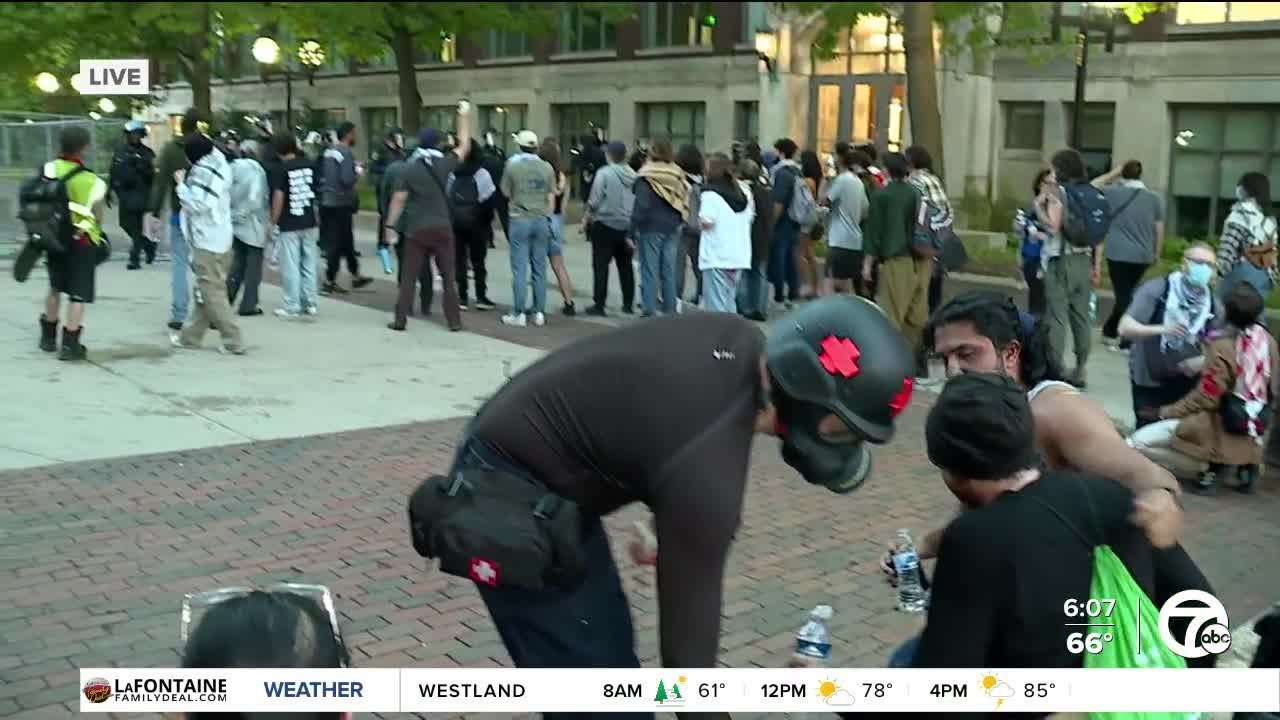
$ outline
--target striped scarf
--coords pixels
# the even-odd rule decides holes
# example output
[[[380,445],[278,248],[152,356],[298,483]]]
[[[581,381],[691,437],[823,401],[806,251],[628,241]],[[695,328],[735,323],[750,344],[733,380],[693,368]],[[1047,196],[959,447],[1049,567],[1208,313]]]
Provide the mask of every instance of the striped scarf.
[[[1237,372],[1234,394],[1241,398],[1250,418],[1249,427],[1251,437],[1261,438],[1264,427],[1260,416],[1267,403],[1271,370],[1269,334],[1261,324],[1255,324],[1240,332],[1235,341]]]

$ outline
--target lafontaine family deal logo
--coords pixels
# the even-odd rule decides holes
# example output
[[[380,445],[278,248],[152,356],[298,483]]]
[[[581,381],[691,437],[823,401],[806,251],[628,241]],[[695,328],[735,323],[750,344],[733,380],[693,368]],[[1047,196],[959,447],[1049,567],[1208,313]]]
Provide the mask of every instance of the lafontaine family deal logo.
[[[90,703],[97,704],[105,702],[111,697],[112,691],[111,683],[107,679],[101,678],[92,678],[85,683],[82,690],[85,697]]]

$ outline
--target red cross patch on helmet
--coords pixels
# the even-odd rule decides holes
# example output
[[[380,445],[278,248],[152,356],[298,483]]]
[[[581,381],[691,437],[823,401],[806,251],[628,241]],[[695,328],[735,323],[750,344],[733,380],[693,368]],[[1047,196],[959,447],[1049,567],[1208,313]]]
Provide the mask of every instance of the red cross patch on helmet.
[[[861,355],[861,351],[853,341],[848,338],[839,338],[832,335],[826,337],[820,344],[821,351],[819,355],[819,360],[822,366],[829,374],[852,378],[861,371],[856,362]]]
[[[913,392],[914,384],[913,377],[904,378],[902,386],[898,393],[890,400],[889,405],[891,412],[891,417],[897,417],[905,408],[910,402]]]

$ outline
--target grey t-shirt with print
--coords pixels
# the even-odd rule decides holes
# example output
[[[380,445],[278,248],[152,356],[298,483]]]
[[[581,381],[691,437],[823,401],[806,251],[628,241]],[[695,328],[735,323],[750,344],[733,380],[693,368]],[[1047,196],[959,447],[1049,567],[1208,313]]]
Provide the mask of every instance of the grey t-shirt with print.
[[[547,197],[555,190],[555,174],[551,165],[537,156],[529,153],[520,153],[511,157],[507,162],[501,181],[501,191],[509,201],[509,214],[511,218],[528,218],[549,217],[549,212]]]
[[[1111,261],[1141,264],[1149,264],[1155,261],[1155,223],[1163,221],[1163,202],[1157,194],[1144,187],[1129,187],[1122,184],[1107,186],[1103,191],[1113,216],[1105,241],[1104,257]]]

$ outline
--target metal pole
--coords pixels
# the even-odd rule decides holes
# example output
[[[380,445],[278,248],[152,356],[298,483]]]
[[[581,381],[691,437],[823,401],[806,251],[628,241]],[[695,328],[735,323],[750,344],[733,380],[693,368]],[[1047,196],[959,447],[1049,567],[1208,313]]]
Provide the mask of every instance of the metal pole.
[[[1083,129],[1083,113],[1085,101],[1085,89],[1087,78],[1087,69],[1089,42],[1087,11],[1081,14],[1080,25],[1076,38],[1076,71],[1070,147],[1077,150],[1081,149]]]
[[[284,70],[286,95],[285,122],[286,130],[290,137],[296,136],[292,116],[292,76],[290,71],[286,65]]]

